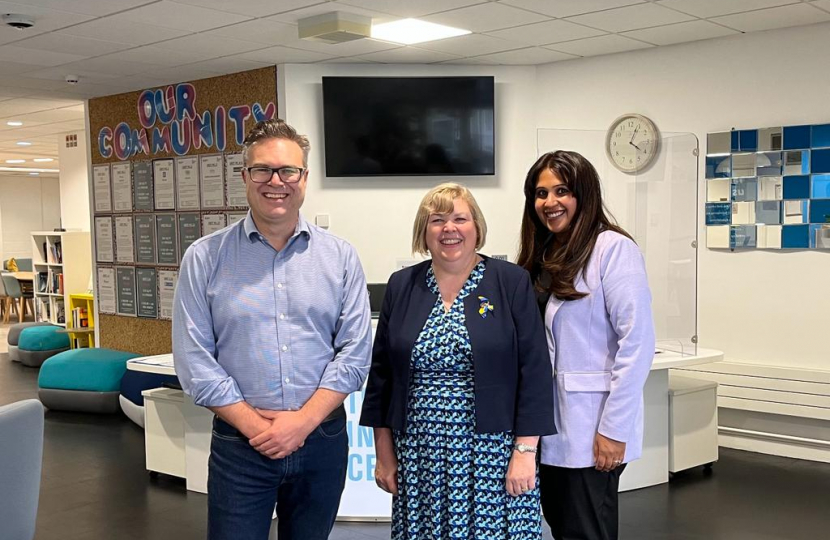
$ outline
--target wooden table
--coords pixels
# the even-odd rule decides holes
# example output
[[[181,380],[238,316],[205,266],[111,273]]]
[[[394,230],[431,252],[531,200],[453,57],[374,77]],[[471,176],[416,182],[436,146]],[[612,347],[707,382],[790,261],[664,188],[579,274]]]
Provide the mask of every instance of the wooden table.
[[[21,271],[17,272],[10,273],[16,279],[21,282],[33,282],[34,278],[34,272]]]

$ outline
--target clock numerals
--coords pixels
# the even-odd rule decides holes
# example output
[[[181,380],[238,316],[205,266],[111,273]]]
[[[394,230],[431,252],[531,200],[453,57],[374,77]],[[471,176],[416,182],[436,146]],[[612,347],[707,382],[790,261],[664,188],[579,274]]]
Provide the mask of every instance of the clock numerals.
[[[606,137],[606,152],[609,159],[622,171],[628,173],[635,173],[648,167],[657,156],[658,148],[657,132],[655,127],[648,118],[637,115],[624,115],[614,122]]]

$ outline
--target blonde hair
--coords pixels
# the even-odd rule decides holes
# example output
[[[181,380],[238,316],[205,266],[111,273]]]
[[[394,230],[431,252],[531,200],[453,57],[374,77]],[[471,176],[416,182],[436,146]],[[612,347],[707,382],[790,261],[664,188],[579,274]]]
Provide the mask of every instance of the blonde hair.
[[[423,198],[418,209],[413,226],[412,241],[412,252],[426,255],[428,251],[425,236],[430,214],[444,214],[451,213],[454,208],[454,200],[459,198],[469,205],[477,236],[476,245],[476,251],[484,246],[486,240],[487,226],[482,212],[471,192],[465,186],[455,183],[443,183],[430,190]]]

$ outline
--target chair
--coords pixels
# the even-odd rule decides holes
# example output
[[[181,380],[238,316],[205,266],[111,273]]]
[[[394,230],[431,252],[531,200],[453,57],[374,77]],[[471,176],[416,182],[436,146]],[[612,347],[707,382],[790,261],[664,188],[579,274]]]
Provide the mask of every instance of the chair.
[[[29,304],[33,315],[34,314],[34,310],[30,303],[32,296],[23,293],[19,282],[12,274],[2,274],[2,280],[4,283],[6,294],[17,307],[19,322],[23,322],[26,310],[26,305]],[[8,322],[8,309],[6,315],[4,322]]]
[[[18,267],[18,271],[23,272],[31,272],[33,269],[33,262],[31,258],[15,258]]]
[[[32,398],[0,407],[0,536],[5,540],[30,540],[34,538],[41,478],[44,430],[44,409],[40,402]]]
[[[9,323],[9,316],[8,314],[11,309],[11,299],[6,293],[4,282],[0,278],[0,320],[4,323]]]

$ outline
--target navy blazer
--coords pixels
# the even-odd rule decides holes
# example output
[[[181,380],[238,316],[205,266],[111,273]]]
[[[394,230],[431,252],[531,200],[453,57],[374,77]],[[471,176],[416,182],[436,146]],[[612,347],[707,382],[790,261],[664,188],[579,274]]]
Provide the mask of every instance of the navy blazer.
[[[483,278],[474,292],[464,299],[466,326],[470,337],[474,367],[475,429],[477,433],[513,431],[516,436],[541,436],[555,433],[552,368],[542,321],[538,314],[536,299],[528,272],[515,264],[483,256],[486,267]],[[372,362],[360,420],[360,425],[405,431],[408,400],[411,356],[414,345],[438,297],[427,287],[426,276],[432,261],[426,261],[396,272],[390,277],[384,298],[373,349]],[[486,296],[493,308],[484,319],[479,313],[480,302],[478,296]]]

